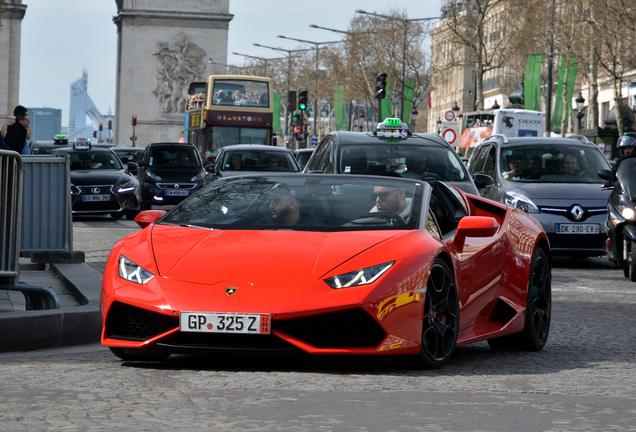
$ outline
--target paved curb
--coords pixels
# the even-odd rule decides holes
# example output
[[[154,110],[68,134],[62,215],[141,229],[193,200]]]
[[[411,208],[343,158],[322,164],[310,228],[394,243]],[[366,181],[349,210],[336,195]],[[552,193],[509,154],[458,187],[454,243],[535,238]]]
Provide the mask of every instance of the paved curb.
[[[51,264],[51,270],[75,297],[81,306],[64,308],[55,310],[3,312],[0,318],[0,352],[22,351],[76,345],[95,343],[100,341],[102,326],[100,308],[100,299],[102,274],[83,262],[75,264]]]

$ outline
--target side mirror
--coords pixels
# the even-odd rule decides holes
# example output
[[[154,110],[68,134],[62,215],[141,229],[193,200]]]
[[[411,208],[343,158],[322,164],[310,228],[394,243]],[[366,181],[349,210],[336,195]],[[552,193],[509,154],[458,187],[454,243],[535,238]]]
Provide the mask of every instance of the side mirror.
[[[490,176],[484,172],[478,172],[473,175],[473,179],[475,184],[478,189],[482,189],[488,186],[490,186],[494,184],[494,179]]]
[[[143,160],[141,160],[137,162],[138,167],[145,167],[145,162],[144,164]]]
[[[611,171],[607,170],[599,170],[598,172],[598,176],[602,179],[604,180],[611,181]]]
[[[156,222],[159,218],[163,216],[166,212],[165,210],[148,210],[139,213],[134,219],[137,224],[142,228],[144,228]]]
[[[466,216],[460,220],[455,235],[454,244],[460,252],[463,250],[466,237],[483,238],[491,237],[496,234],[500,226],[495,218],[483,216]]]
[[[134,162],[127,162],[127,168],[130,172],[134,173],[136,172],[138,168],[138,164]]]

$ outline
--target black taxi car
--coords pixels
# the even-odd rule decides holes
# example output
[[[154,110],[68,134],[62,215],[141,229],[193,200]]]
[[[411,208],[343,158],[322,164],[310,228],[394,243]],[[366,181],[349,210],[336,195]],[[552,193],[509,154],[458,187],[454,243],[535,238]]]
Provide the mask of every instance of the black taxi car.
[[[139,212],[140,187],[136,178],[130,173],[130,169],[137,167],[133,162],[125,166],[114,152],[108,148],[94,147],[89,143],[85,143],[57,149],[52,152],[53,156],[70,157],[70,169],[72,204],[72,215],[110,214],[114,219],[124,216],[128,219],[133,219]]]
[[[148,210],[153,206],[176,205],[208,183],[207,173],[203,166],[203,162],[196,148],[192,144],[168,142],[164,143],[152,143],[145,147],[142,159],[138,163],[139,168],[137,174],[141,189],[141,210]]]
[[[408,125],[395,118],[388,118],[379,124],[375,132],[331,132],[321,140],[304,168],[304,173],[383,175],[420,179],[429,181],[440,180],[473,195],[479,195],[478,190],[461,159],[452,147],[440,136],[428,133],[414,134],[408,130]],[[482,181],[491,181],[490,177]]]

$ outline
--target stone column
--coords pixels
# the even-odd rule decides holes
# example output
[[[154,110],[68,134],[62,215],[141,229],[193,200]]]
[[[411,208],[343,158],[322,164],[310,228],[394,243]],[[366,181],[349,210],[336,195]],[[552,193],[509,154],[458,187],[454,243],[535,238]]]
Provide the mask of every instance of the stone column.
[[[132,145],[132,116],[137,115],[137,124],[135,128],[136,146],[143,147],[152,142],[177,142],[184,130],[185,104],[188,82],[204,80],[211,72],[209,59],[226,64],[227,53],[228,25],[233,16],[229,12],[229,0],[116,0],[118,13],[114,20],[118,32],[115,131],[114,142],[118,145]]]
[[[20,48],[21,40],[21,22],[25,15],[27,6],[22,4],[22,0],[6,0],[0,14],[0,119],[3,125],[5,120],[13,116],[13,110],[19,103]]]

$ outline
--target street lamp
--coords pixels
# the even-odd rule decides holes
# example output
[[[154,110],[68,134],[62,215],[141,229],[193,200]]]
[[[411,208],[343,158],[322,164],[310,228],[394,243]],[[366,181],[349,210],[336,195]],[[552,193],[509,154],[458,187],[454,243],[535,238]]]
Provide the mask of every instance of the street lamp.
[[[285,58],[266,58],[255,56],[240,53],[236,52],[232,52],[233,55],[236,55],[259,60],[264,62],[265,68],[265,74],[263,75],[267,76],[267,62],[271,60],[281,60]]]
[[[577,134],[582,128],[583,130],[582,124],[582,120],[585,115],[583,111],[584,110],[584,106],[585,100],[583,97],[581,92],[579,92],[579,94],[575,100],[576,103],[577,115],[578,122],[577,126]]]
[[[406,60],[407,38],[407,26],[409,22],[422,21],[427,21],[439,19],[441,17],[417,18],[411,19],[392,16],[368,12],[358,9],[354,11],[357,12],[355,13],[370,15],[386,19],[398,21],[402,22],[404,26],[403,60],[402,69],[402,88],[401,95],[402,101],[400,111],[400,118],[403,119],[404,115],[404,104],[405,82]]]
[[[285,49],[278,47],[274,47],[262,45],[257,43],[253,43],[253,46],[265,48],[273,50],[280,52],[286,53],[288,58],[287,88],[288,92],[291,90],[291,57],[293,53],[298,52],[306,51],[310,51],[310,49],[299,49],[291,50]],[[287,112],[286,122],[287,136],[289,140],[291,133],[290,124],[291,122],[289,121],[291,113]]]
[[[455,100],[451,109],[455,114],[457,117],[457,114],[460,110],[460,108]]]
[[[500,108],[500,107],[496,99],[495,100],[495,101],[493,105],[492,106],[492,110],[496,110]]]
[[[319,49],[320,45],[339,43],[344,41],[337,41],[317,42],[299,39],[288,37],[281,35],[277,35],[278,38],[287,39],[306,44],[314,45],[316,50],[315,73],[315,82],[314,105],[314,119],[313,136],[317,138],[317,119],[318,113],[317,106],[318,84],[318,71]]]
[[[439,117],[436,123],[437,127],[437,134],[440,135],[441,135],[442,121]]]

